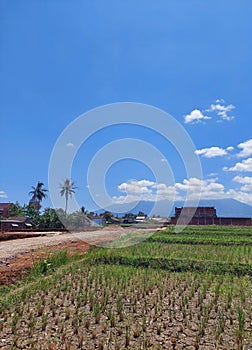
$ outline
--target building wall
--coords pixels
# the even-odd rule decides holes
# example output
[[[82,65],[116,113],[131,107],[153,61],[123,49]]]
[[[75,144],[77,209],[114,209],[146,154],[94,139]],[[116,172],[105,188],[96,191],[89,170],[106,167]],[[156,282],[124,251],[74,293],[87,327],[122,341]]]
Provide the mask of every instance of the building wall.
[[[186,217],[190,216],[199,217],[216,217],[216,209],[213,207],[176,207],[175,210],[175,217],[178,217],[182,215]]]
[[[91,219],[95,224],[100,225],[105,224],[106,220],[101,216],[90,216],[89,219]]]
[[[252,219],[250,218],[233,218],[219,217],[217,218],[216,219],[216,225],[225,225],[242,226],[252,226]]]
[[[6,220],[6,223],[5,220],[2,220],[0,223],[0,229],[3,231],[17,231],[21,229],[27,229],[25,222],[19,222]],[[12,226],[13,224],[19,226]]]
[[[221,217],[217,217],[216,213],[216,209],[213,207],[179,207],[181,208],[175,207],[175,216],[171,218],[171,224],[175,225],[180,217],[179,223],[182,225],[184,224],[195,225],[224,225],[245,226],[252,226],[252,218],[241,218]],[[187,220],[189,216],[191,218],[188,224]]]
[[[100,225],[102,225],[103,221],[102,222],[102,218],[93,218],[91,219],[95,224]]]
[[[8,218],[9,216],[9,211],[11,204],[12,203],[0,203],[0,216],[2,216],[4,218]]]
[[[238,218],[218,217],[214,218],[204,217],[206,218],[198,217],[193,217],[189,223],[189,225],[221,225],[246,226],[252,226],[252,219],[250,218]],[[176,225],[178,220],[178,217],[172,217],[171,220],[171,224]],[[183,225],[183,218],[180,219],[180,224]]]

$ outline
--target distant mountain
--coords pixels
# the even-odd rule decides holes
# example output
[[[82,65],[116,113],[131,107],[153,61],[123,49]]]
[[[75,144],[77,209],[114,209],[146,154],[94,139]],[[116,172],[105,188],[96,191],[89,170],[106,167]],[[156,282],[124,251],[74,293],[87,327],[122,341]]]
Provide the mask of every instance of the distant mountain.
[[[156,203],[148,201],[141,201],[137,203],[131,203],[128,209],[126,211],[124,205],[114,206],[106,209],[112,211],[116,216],[118,212],[121,217],[124,213],[129,212],[136,214],[141,211],[149,215],[151,212],[151,215],[159,215],[163,217],[169,217],[173,216],[175,211],[175,207],[180,207],[184,205],[184,202],[182,201],[171,202],[167,200],[163,200]],[[252,217],[252,206],[245,204],[233,199],[221,199],[219,200],[202,200],[199,202],[199,206],[211,206],[215,207],[217,212],[217,216],[222,217]],[[97,212],[101,212],[105,210],[101,210]]]
[[[233,199],[224,199],[220,200],[213,200],[209,201],[203,200],[199,203],[203,206],[213,206],[216,208],[217,212],[217,216],[222,217],[252,217],[252,206],[246,204]]]

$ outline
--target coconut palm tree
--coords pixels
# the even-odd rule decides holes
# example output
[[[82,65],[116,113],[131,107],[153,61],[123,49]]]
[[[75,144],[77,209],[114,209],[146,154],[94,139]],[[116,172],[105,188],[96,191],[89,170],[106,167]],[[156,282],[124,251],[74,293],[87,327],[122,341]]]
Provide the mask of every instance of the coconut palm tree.
[[[39,181],[36,187],[32,186],[32,188],[33,190],[29,192],[29,196],[30,194],[32,197],[29,202],[29,205],[31,205],[35,207],[38,211],[41,207],[41,202],[44,198],[48,197],[47,196],[46,192],[48,192],[48,190],[42,187],[45,186],[43,185],[45,184]]]
[[[66,203],[65,206],[65,214],[67,213],[68,201],[69,197],[73,197],[71,196],[75,193],[75,189],[77,188],[73,182],[68,178],[67,177],[61,185],[60,183],[60,189],[61,187],[60,194],[61,196],[65,196]]]

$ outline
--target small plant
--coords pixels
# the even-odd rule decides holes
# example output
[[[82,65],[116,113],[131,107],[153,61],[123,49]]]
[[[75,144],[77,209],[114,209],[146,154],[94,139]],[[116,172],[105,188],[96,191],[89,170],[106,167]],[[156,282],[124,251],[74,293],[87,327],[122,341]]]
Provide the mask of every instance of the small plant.
[[[84,337],[83,339],[83,334],[81,333],[82,334],[78,334],[78,345],[81,349],[83,345],[83,343]]]
[[[175,350],[177,342],[177,339],[175,337],[171,337],[170,342],[171,340],[172,349]]]
[[[42,316],[42,325],[41,328],[43,332],[46,328],[47,324],[47,316],[48,315],[44,314]]]
[[[96,339],[97,335],[96,331],[94,330],[93,329],[91,336],[92,339]]]
[[[135,339],[139,337],[140,335],[140,331],[139,327],[135,327],[137,328],[134,328],[133,332],[133,336]]]
[[[130,343],[130,335],[128,330],[127,329],[126,327],[125,341],[125,346],[126,348],[129,347]]]
[[[161,324],[158,324],[157,327],[157,334],[160,335],[161,333]]]
[[[236,336],[237,350],[242,350],[243,346],[244,326],[245,328],[245,315],[243,309],[240,307],[238,307],[238,329],[236,333]]]
[[[98,350],[103,350],[104,348],[104,341],[101,339],[98,344]]]
[[[84,322],[86,323],[84,324],[86,329],[89,329],[91,324],[91,323],[90,319],[88,319]]]
[[[71,313],[70,308],[67,307],[66,310],[65,316],[65,320],[68,320],[70,317]]]

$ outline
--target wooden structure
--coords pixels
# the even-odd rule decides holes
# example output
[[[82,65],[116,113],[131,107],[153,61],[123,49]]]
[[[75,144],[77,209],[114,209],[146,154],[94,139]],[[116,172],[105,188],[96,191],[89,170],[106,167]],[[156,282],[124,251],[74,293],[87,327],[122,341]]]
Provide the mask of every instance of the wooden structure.
[[[12,203],[0,203],[0,217],[4,218],[8,218],[9,217],[9,213],[10,207]]]
[[[197,225],[222,225],[245,226],[252,226],[252,218],[227,217],[218,217],[216,213],[216,209],[213,207],[175,207],[175,215],[171,219],[171,224],[176,225],[179,218],[179,224],[184,225],[182,224]],[[188,224],[188,218],[190,219]]]
[[[29,221],[27,217],[9,217],[8,219],[0,220],[0,230],[3,231],[15,231],[31,229],[32,227],[32,225]]]

